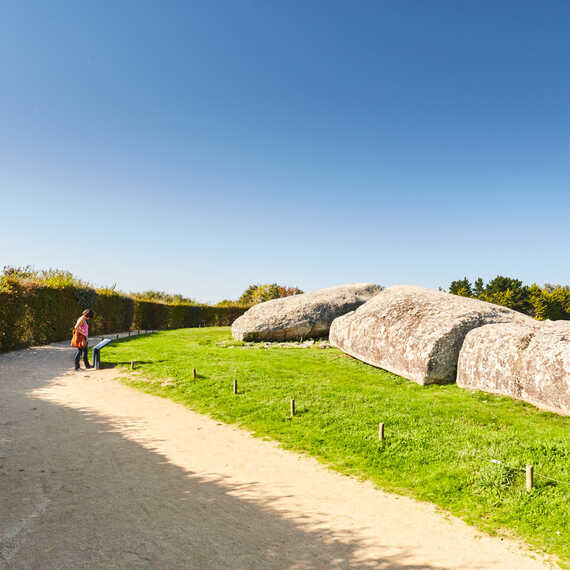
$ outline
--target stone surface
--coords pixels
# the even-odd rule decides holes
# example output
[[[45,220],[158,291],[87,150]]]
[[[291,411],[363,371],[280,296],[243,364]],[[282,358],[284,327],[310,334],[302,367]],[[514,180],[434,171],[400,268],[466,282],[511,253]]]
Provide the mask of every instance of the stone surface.
[[[235,339],[247,341],[283,341],[325,336],[328,335],[331,322],[336,318],[355,309],[370,299],[381,290],[378,286],[370,284],[351,284],[327,288],[307,293],[268,301],[254,306],[232,324],[232,334]]]
[[[507,308],[476,300],[419,287],[402,285],[389,288],[376,296],[353,312],[338,318],[333,322],[330,332],[330,342],[348,354],[369,364],[385,369],[421,384],[450,383],[455,381],[459,352],[465,336],[470,330],[489,323],[508,322],[535,322],[531,318]]]
[[[466,337],[459,358],[457,380],[459,386],[512,397],[529,402],[539,407],[560,413],[570,415],[570,321],[548,321],[543,323],[534,321],[532,325],[508,324],[499,324],[487,325],[469,332]]]

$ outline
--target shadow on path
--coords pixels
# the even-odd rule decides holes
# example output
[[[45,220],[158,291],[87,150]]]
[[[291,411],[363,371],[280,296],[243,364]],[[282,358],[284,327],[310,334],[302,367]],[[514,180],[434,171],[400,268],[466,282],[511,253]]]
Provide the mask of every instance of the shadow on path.
[[[359,561],[357,551],[364,545],[350,538],[340,540],[326,529],[309,530],[299,521],[284,518],[266,501],[255,501],[231,496],[237,487],[203,478],[170,463],[160,454],[124,437],[104,417],[30,397],[30,392],[45,385],[51,379],[70,369],[74,351],[59,344],[0,354],[0,568],[212,568],[434,568],[424,565],[406,564],[407,552],[368,562]]]

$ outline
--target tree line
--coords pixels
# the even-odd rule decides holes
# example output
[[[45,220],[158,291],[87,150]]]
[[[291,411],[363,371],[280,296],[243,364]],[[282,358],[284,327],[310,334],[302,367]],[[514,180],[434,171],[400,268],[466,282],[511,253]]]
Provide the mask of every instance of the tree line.
[[[521,280],[499,275],[486,283],[479,277],[472,284],[467,277],[451,282],[449,292],[456,295],[473,298],[507,307],[533,317],[539,320],[570,320],[570,287],[566,285],[560,285],[546,284],[541,287],[535,283],[525,286]]]
[[[526,286],[518,279],[499,275],[485,283],[481,276],[472,282],[466,277],[451,282],[449,292],[456,295],[473,298],[507,307],[541,320],[570,320],[570,286],[547,284],[540,286],[535,283]],[[21,267],[5,266],[0,273],[0,292],[10,292],[14,285],[26,286],[31,285],[51,287],[57,289],[66,287],[87,288],[91,285],[74,276],[70,272],[57,269],[36,270],[29,266]],[[217,303],[217,307],[238,306],[246,307],[270,300],[304,293],[299,287],[271,284],[250,284],[237,300],[227,299]],[[159,291],[148,290],[140,293],[132,292],[129,296],[140,301],[147,301],[175,305],[198,305],[197,301],[179,294],[172,294]],[[97,292],[104,294],[119,294],[114,284],[112,287],[98,288]]]

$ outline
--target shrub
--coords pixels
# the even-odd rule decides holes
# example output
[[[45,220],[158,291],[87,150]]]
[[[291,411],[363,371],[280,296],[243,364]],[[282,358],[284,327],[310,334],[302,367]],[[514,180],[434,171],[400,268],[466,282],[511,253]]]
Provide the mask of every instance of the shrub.
[[[57,289],[41,286],[25,286],[14,284],[10,293],[0,293],[0,351],[1,351],[70,338],[74,322],[81,310],[72,287],[61,287]]]
[[[137,300],[157,302],[168,304],[190,304],[194,305],[197,302],[180,294],[170,294],[165,292],[159,291],[147,290],[147,291],[136,293],[132,293],[129,295]]]

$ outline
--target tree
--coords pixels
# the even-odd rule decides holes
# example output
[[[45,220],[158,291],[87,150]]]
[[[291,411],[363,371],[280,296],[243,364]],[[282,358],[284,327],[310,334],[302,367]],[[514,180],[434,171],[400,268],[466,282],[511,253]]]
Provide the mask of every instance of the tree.
[[[251,284],[238,299],[238,304],[245,305],[253,305],[253,297],[255,292],[259,285]]]
[[[570,288],[567,286],[545,284],[542,289],[535,283],[529,287],[529,301],[533,311],[531,315],[540,320],[570,320]]]
[[[463,280],[452,281],[451,286],[450,284],[449,292],[456,295],[468,297],[472,297],[473,295],[471,285],[466,276]]]
[[[521,280],[505,277],[500,275],[488,282],[483,291],[479,296],[480,299],[489,302],[502,305],[527,314],[532,313],[532,307],[529,301],[529,291],[528,287],[523,285]]]
[[[270,300],[303,293],[303,291],[296,287],[290,287],[279,285],[276,282],[271,284],[253,284],[248,287],[240,297],[237,302],[239,304],[249,306]]]
[[[474,284],[473,291],[475,297],[479,297],[483,294],[484,290],[484,283],[483,279],[480,277],[475,280]]]

